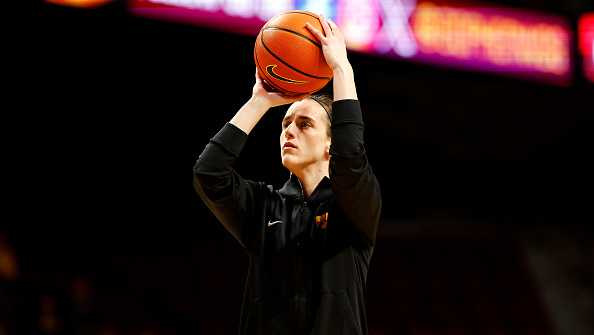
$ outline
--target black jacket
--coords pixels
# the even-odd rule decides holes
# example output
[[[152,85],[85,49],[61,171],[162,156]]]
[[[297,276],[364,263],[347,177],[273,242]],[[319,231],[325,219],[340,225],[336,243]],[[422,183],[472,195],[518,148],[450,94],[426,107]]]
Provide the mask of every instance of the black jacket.
[[[333,103],[332,141],[329,180],[325,176],[308,199],[304,199],[300,181],[292,175],[282,188],[275,190],[272,186],[242,178],[232,167],[247,140],[247,135],[229,122],[212,138],[196,162],[194,184],[199,195],[218,219],[248,252],[250,260],[241,314],[240,334],[342,334],[367,334],[366,301],[366,278],[373,250],[381,209],[380,187],[368,161],[364,148],[363,133],[364,127],[359,102],[355,100],[342,100]]]

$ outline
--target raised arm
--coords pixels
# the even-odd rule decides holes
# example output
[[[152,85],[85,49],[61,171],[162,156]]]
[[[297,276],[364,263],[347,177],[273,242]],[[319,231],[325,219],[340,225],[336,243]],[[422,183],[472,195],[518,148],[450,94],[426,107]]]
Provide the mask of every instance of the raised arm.
[[[287,98],[275,93],[269,93],[263,87],[260,79],[257,75],[251,98],[246,102],[229,122],[210,140],[196,162],[194,168],[194,187],[201,198],[210,210],[230,233],[245,247],[249,249],[252,239],[260,228],[253,226],[259,221],[254,219],[263,208],[263,192],[267,191],[264,184],[247,180],[242,177],[232,168],[247,140],[248,135],[257,123],[271,107],[289,103],[299,98]]]
[[[255,83],[253,87],[251,98],[246,102],[229,122],[242,130],[245,134],[249,134],[255,126],[268,110],[273,107],[291,103],[300,99],[304,96],[287,97],[279,94],[280,93],[268,92],[263,85],[261,80],[256,70],[255,77]]]
[[[343,34],[335,23],[320,16],[321,25],[324,31],[322,33],[310,24],[306,22],[306,28],[320,41],[325,59],[328,65],[333,70],[333,91],[334,101],[349,99],[358,100],[355,86],[353,70],[347,56],[346,44]]]
[[[364,235],[369,243],[374,243],[380,218],[382,202],[379,184],[368,161],[364,145],[364,125],[360,106],[357,96],[353,69],[347,57],[346,44],[343,34],[335,23],[320,17],[323,33],[307,23],[307,28],[317,37],[321,44],[326,61],[333,71],[333,93],[334,97],[332,123],[332,142],[330,150],[330,179],[339,206],[356,229]]]

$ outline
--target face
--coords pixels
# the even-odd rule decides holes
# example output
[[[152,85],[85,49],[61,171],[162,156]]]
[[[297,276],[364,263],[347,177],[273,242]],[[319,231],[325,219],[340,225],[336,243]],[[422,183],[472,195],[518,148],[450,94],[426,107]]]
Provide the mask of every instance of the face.
[[[312,99],[307,98],[293,103],[288,110],[282,122],[282,129],[280,137],[281,156],[283,165],[292,172],[306,168],[314,164],[329,160],[330,137],[328,133],[329,121],[325,111],[322,106]]]

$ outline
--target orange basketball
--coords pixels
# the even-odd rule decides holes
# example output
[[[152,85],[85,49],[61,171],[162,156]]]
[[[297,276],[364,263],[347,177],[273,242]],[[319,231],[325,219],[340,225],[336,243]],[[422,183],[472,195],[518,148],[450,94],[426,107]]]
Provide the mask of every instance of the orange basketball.
[[[324,58],[321,45],[314,35],[305,27],[306,21],[323,33],[323,29],[317,15],[307,11],[288,11],[271,18],[261,29],[256,40],[254,50],[254,58],[260,76],[271,89],[289,95],[308,94],[319,90],[327,84],[332,77],[332,72]]]

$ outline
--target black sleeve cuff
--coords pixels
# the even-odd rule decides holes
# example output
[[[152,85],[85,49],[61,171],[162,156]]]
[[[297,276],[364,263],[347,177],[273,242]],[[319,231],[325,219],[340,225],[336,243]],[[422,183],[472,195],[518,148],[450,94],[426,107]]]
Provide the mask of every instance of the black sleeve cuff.
[[[242,150],[247,140],[248,135],[236,126],[230,123],[226,123],[223,127],[210,141],[218,144],[231,153],[237,157]]]
[[[332,115],[332,126],[337,125],[344,123],[354,123],[363,125],[363,120],[359,101],[352,99],[346,99],[342,100],[334,101],[332,105],[333,110]]]

